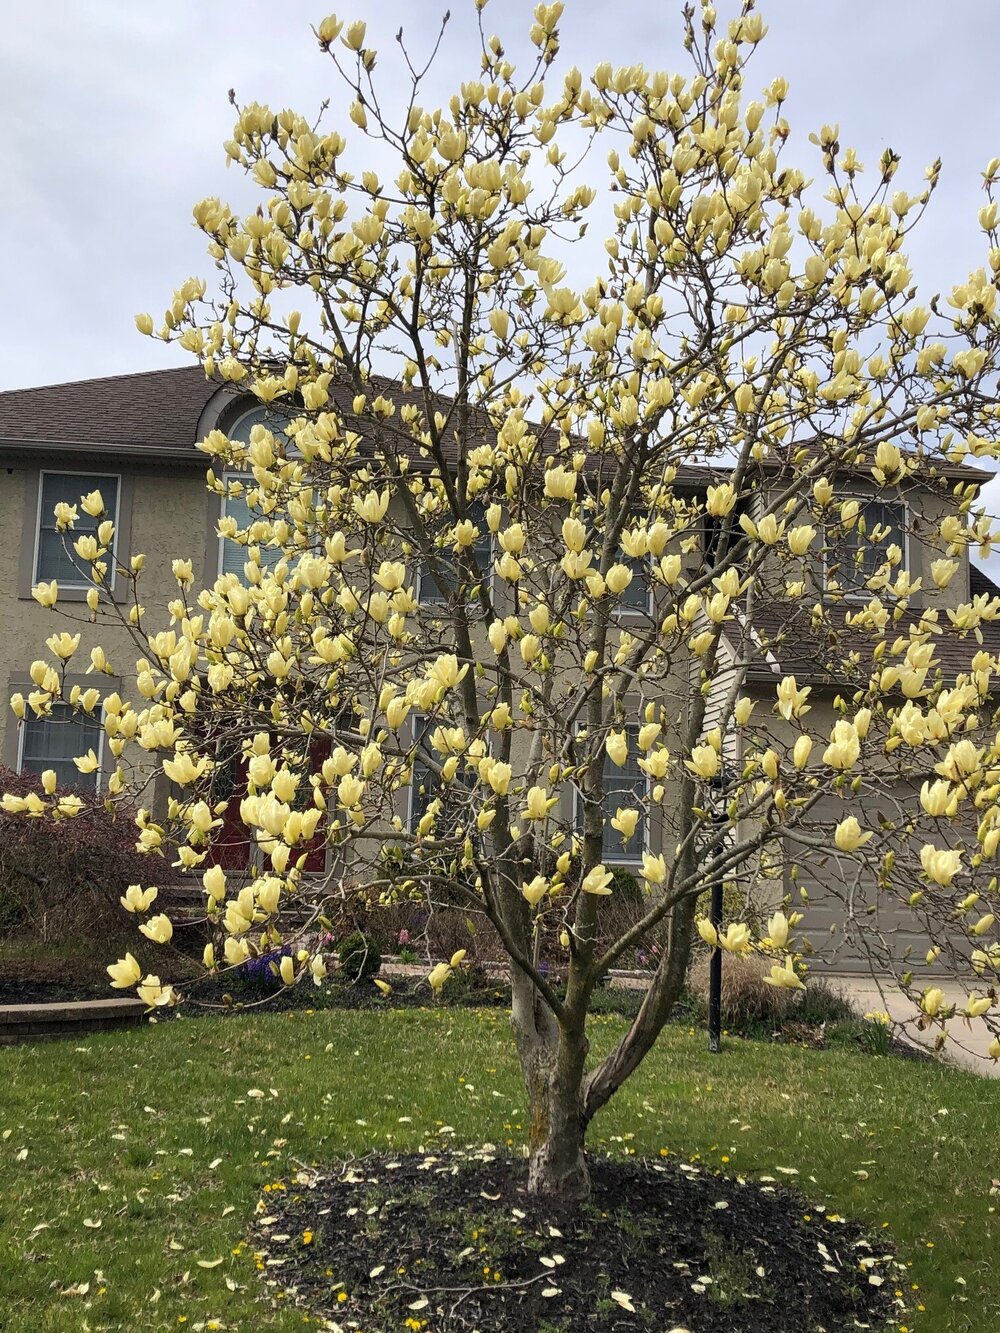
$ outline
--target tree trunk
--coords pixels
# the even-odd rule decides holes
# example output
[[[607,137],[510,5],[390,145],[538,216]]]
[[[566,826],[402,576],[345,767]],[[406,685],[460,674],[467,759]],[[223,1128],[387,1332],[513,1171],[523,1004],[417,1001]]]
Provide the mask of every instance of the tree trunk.
[[[590,1179],[584,1153],[586,1123],[583,1096],[583,1076],[588,1044],[584,1034],[567,1033],[560,1029],[553,1044],[537,1038],[521,1045],[522,1064],[529,1101],[530,1123],[528,1188],[532,1195],[544,1197],[560,1208],[571,1208],[589,1197]]]

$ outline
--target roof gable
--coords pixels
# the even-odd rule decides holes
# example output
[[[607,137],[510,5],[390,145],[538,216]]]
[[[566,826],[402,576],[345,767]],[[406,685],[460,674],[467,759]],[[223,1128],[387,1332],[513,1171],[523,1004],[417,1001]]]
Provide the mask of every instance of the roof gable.
[[[201,411],[219,385],[208,379],[199,365],[174,368],[0,392],[0,445],[28,444],[38,447],[66,448],[76,445],[111,448],[140,456],[182,452],[198,458],[194,448]]]

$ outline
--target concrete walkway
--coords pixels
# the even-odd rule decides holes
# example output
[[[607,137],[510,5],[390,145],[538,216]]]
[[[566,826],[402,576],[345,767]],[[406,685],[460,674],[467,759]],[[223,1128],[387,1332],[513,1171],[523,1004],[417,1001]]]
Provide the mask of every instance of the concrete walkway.
[[[907,1022],[906,1028],[898,1033],[903,1040],[932,1049],[939,1029],[934,1027],[922,1032],[915,1026],[913,1005],[897,988],[887,984],[883,989],[871,976],[832,976],[822,978],[831,988],[840,992],[861,1015],[874,1011],[886,1011],[896,1023]],[[1000,1078],[1000,1065],[988,1057],[987,1050],[992,1037],[980,1021],[968,1023],[959,1016],[947,1022],[948,1040],[940,1053],[949,1063],[986,1077]],[[961,988],[942,980],[937,983],[944,992],[948,1004],[964,1005],[966,994]]]

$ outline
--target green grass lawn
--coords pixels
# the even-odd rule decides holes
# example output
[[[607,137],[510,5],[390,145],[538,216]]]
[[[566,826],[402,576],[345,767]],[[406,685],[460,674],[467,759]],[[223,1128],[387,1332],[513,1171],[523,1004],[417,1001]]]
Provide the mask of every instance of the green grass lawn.
[[[71,1043],[1,1049],[0,1329],[35,1333],[129,1329],[292,1330],[307,1324],[301,1312],[268,1304],[244,1237],[262,1188],[306,1165],[381,1147],[405,1152],[441,1133],[456,1144],[501,1143],[518,1150],[524,1140],[524,1098],[512,1056],[504,1012],[441,1009],[428,1011],[290,1013],[174,1023]],[[884,1229],[910,1267],[907,1288],[914,1307],[901,1326],[919,1332],[1000,1330],[999,1198],[991,1196],[1000,1126],[1000,1084],[932,1066],[835,1050],[821,1052],[730,1040],[723,1058],[707,1056],[703,1036],[672,1027],[642,1069],[592,1127],[591,1146],[609,1154],[664,1152],[750,1176],[771,1175],[795,1184],[816,1204]],[[595,1021],[595,1048],[606,1046],[623,1021],[612,1016]]]

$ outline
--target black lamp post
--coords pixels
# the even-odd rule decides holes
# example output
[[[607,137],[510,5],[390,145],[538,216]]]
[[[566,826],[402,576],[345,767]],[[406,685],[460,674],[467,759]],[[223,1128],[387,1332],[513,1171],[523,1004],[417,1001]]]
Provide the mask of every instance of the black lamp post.
[[[710,957],[709,971],[708,1026],[709,1052],[713,1054],[721,1054],[721,1002],[722,972],[722,948],[716,944]],[[720,880],[712,885],[711,894],[710,920],[717,933],[721,930],[723,907],[723,886]]]
[[[722,1011],[722,949],[717,943],[711,953],[709,965],[708,1026],[709,1053],[721,1054]],[[713,803],[712,823],[717,828],[711,844],[710,856],[714,856],[722,847],[725,836],[724,826],[726,818],[725,811],[718,808],[717,801],[721,799],[726,783],[726,775],[724,771],[711,780]],[[723,880],[719,876],[711,885],[710,920],[717,937],[721,932],[723,912]]]

